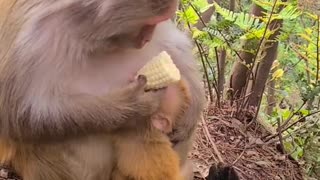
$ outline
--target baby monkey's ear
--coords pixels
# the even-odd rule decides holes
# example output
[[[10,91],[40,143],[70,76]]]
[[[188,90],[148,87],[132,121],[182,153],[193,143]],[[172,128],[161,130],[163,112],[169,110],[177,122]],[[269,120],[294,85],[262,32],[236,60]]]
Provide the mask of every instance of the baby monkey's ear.
[[[170,117],[160,113],[158,114],[157,114],[153,116],[152,115],[151,122],[153,127],[157,129],[166,134],[172,132],[173,124],[172,118],[171,120]]]

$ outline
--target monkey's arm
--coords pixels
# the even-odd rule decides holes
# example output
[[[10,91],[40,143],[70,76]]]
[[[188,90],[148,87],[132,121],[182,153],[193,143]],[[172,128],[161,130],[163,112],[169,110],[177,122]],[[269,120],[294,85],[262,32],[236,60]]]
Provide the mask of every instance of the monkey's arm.
[[[157,102],[154,98],[156,97],[156,92],[145,93],[143,89],[146,82],[144,78],[142,82],[137,80],[127,87],[109,94],[102,97],[93,96],[85,94],[72,95],[60,94],[43,101],[34,103],[26,104],[16,101],[14,96],[11,100],[9,104],[3,104],[2,108],[1,117],[0,133],[10,138],[26,141],[52,141],[77,136],[85,135],[91,133],[107,132],[122,127],[127,127],[134,126],[137,120],[148,118],[157,107]],[[12,104],[16,108],[10,109]],[[48,97],[49,95],[44,96]]]
[[[189,88],[191,99],[189,108],[186,110],[184,115],[180,121],[178,121],[176,127],[171,135],[171,141],[176,143],[190,138],[194,131],[198,122],[199,122],[204,106],[204,92],[200,83],[199,79],[196,77],[197,73],[193,73],[190,71],[186,74],[182,73],[182,77],[186,80],[188,88]]]
[[[171,51],[172,57],[180,70],[182,78],[185,80],[187,88],[189,89],[190,95],[190,107],[186,110],[184,115],[181,120],[178,121],[175,129],[170,135],[171,141],[175,143],[189,139],[193,133],[200,118],[204,107],[205,101],[205,95],[204,90],[200,76],[199,71],[195,63],[195,59],[193,59],[193,56],[188,46],[182,46],[177,48],[170,48],[174,50]]]

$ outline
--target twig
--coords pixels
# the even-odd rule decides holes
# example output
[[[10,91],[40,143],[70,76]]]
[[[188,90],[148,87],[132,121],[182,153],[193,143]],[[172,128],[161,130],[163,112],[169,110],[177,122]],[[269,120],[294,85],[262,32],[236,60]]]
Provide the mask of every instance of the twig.
[[[283,138],[282,133],[278,133],[279,140],[281,148],[281,151],[285,151],[285,150],[283,142]],[[281,130],[281,123],[280,118],[277,118],[278,132],[282,131]]]
[[[208,66],[212,74],[213,80],[216,85],[217,83],[217,81],[215,75],[215,71],[213,67],[210,63],[208,59],[208,57],[207,53],[206,53],[204,48],[203,48],[202,44],[199,43],[199,45],[203,54],[203,56],[206,58],[204,58],[206,62],[206,63]]]
[[[320,37],[320,17],[318,14],[317,18],[317,22],[318,26],[317,31],[317,43],[316,41],[317,49],[317,60],[316,58],[317,62],[316,60],[317,65],[316,78],[316,84],[318,84],[319,78],[320,63],[319,65],[320,58],[319,56],[320,52],[319,47],[320,49],[319,45],[320,47],[319,43]]]
[[[243,96],[233,101],[235,101],[235,102],[239,101],[243,101],[246,100],[244,99],[248,97],[253,93],[251,92],[247,93],[249,94],[245,94],[245,96]]]
[[[297,124],[302,121],[306,118],[315,114],[320,113],[320,110],[313,112],[300,118],[295,122],[294,122],[290,125],[278,132],[278,133],[268,137],[265,141],[266,142],[267,142],[272,139],[280,135],[278,134],[280,133],[284,133],[282,132],[286,131]]]
[[[299,58],[303,59],[303,60],[308,62],[309,61],[310,61],[308,57],[300,52],[299,51],[296,46],[295,44],[291,44],[290,43],[289,48],[295,52],[299,57]]]
[[[232,164],[234,166],[240,159],[244,154],[246,150],[246,147],[245,147],[242,152]],[[246,145],[245,144],[245,146],[246,146]]]
[[[198,44],[197,40],[195,40],[195,43],[199,51],[201,60],[203,67],[204,73],[205,71],[205,76],[207,81],[207,85],[209,90],[210,101],[213,102],[213,98],[212,89],[210,82],[209,77],[205,63],[205,61],[203,57],[203,56],[199,43]],[[214,88],[216,92],[217,94],[218,92],[217,88],[215,85]]]
[[[298,113],[307,102],[308,101],[304,101],[300,107],[299,106],[298,110],[294,111],[291,115],[280,127],[282,129],[289,123],[294,116],[295,115]]]
[[[201,118],[203,126],[204,129],[207,137],[208,137],[209,141],[210,142],[213,149],[218,158],[219,161],[223,163],[224,163],[224,161],[222,157],[220,152],[215,144],[212,139],[210,134],[206,123],[203,117],[203,115]]]
[[[320,110],[316,111],[305,116],[300,118],[295,122],[294,122],[286,128],[283,130],[283,132],[289,129],[297,124],[302,121],[306,118],[315,114],[320,113]]]
[[[217,79],[214,72],[213,68],[210,63],[203,47],[201,43],[200,43],[196,40],[195,40],[197,44],[196,44],[199,50],[200,56],[205,60],[204,64],[205,62],[209,67],[212,73],[212,77],[214,82],[213,87],[217,95],[218,100],[220,101],[220,97],[218,95],[218,90],[217,83],[218,85]],[[206,72],[208,73],[207,70]]]
[[[218,107],[222,107],[220,106],[221,92],[219,90],[219,83],[222,83],[218,81],[220,80],[220,77],[221,73],[220,75],[221,69],[220,70],[221,66],[220,68],[219,58],[218,51],[216,47],[214,49],[216,57],[217,70],[218,78],[217,87],[218,85],[217,92],[218,90],[217,95],[218,102],[217,100],[218,106]]]

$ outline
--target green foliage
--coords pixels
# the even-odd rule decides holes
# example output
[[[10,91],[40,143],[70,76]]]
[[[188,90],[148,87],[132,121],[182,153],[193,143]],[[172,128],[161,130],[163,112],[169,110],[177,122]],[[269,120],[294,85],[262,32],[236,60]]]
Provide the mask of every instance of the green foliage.
[[[315,170],[319,170],[320,166],[320,139],[320,115],[315,115],[310,117],[304,122],[293,128],[288,135],[289,136],[285,143],[286,148],[293,151],[292,155],[296,160],[301,159],[301,161],[305,166],[307,172],[309,176],[313,176]]]
[[[274,35],[275,30],[280,29],[280,33],[276,38],[279,44],[278,46],[277,59],[273,66],[273,71],[270,76],[267,86],[270,81],[276,81],[275,92],[275,97],[277,106],[273,109],[273,113],[268,115],[268,121],[277,128],[277,120],[281,119],[281,123],[287,122],[296,124],[283,133],[285,139],[284,144],[288,153],[290,153],[294,158],[303,162],[306,170],[311,177],[319,178],[316,173],[320,174],[320,132],[319,115],[316,114],[305,118],[304,121],[300,121],[302,117],[307,116],[311,113],[320,109],[320,72],[319,68],[320,60],[319,16],[316,11],[306,11],[300,6],[312,7],[316,5],[306,3],[319,3],[315,0],[307,0],[303,1],[293,0],[284,1],[278,0],[261,0],[241,1],[235,11],[229,10],[226,0],[220,4],[214,3],[210,4],[205,0],[181,0],[181,10],[177,11],[178,18],[178,22],[191,33],[194,40],[200,47],[195,46],[197,51],[205,61],[205,67],[208,71],[210,83],[215,84],[218,76],[217,54],[222,49],[227,51],[226,73],[229,73],[234,61],[238,58],[239,52],[248,52],[257,55],[257,61],[260,63],[264,56],[269,43],[275,42],[268,39]],[[215,9],[214,13],[206,24],[205,28],[198,29],[196,25],[202,21],[199,15],[211,7]],[[257,4],[263,11],[262,16],[256,17],[250,14],[251,2]],[[272,30],[272,22],[281,20],[282,26],[277,27]],[[279,106],[284,98],[286,99],[285,108]],[[262,107],[268,107],[268,102],[262,101]],[[261,41],[259,52],[257,47]],[[231,73],[226,76],[230,77]],[[262,108],[261,113],[265,110]]]
[[[197,13],[197,12],[200,14],[204,12],[209,9],[212,5],[213,4],[209,4],[206,0],[193,0],[192,2],[192,6],[190,6],[190,0],[181,0],[182,5],[186,8],[181,11],[177,11],[177,16],[179,17],[178,22],[187,22],[184,24],[188,24],[192,25],[196,24],[199,20],[200,19]]]
[[[276,15],[272,17],[275,19],[288,20],[296,20],[298,16],[299,17],[302,13],[297,9],[298,8],[294,6],[289,4],[290,5],[286,5],[278,14],[274,14]]]
[[[231,23],[235,25],[236,25],[241,29],[247,31],[253,28],[258,29],[265,24],[259,22],[259,19],[252,16],[251,14],[242,12],[240,13],[236,13],[227,9],[221,7],[216,3],[214,3],[214,5],[216,12],[222,16],[225,20],[233,22]]]

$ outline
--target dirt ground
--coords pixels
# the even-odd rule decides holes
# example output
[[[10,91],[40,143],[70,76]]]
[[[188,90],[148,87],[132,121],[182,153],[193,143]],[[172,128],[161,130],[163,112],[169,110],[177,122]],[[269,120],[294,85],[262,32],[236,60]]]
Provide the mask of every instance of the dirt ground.
[[[290,157],[280,152],[279,147],[279,143],[276,139],[271,143],[264,143],[261,137],[265,137],[268,133],[259,123],[248,123],[247,119],[253,119],[249,112],[241,121],[231,116],[235,113],[235,110],[227,106],[220,108],[216,108],[213,106],[209,106],[204,117],[201,121],[198,128],[193,151],[190,156],[195,163],[195,167],[196,175],[195,179],[200,180],[207,176],[210,166],[218,162],[222,162],[233,167],[241,179],[248,180],[302,180],[302,171],[297,162],[290,160]]]

